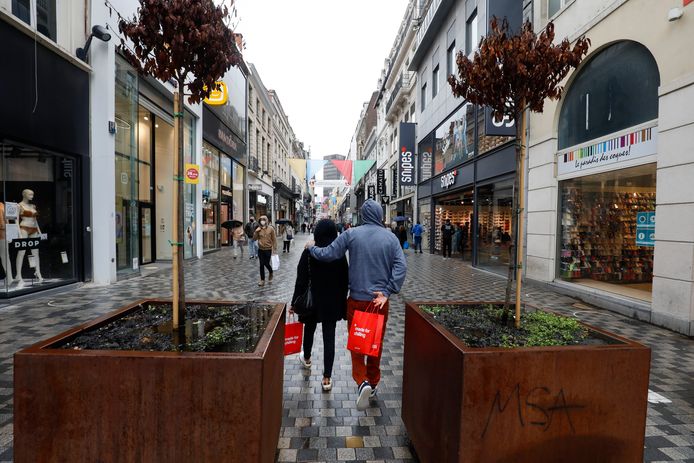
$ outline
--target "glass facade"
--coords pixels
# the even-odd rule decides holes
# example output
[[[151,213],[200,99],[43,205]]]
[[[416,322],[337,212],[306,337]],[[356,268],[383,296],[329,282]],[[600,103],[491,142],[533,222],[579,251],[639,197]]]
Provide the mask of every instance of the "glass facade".
[[[0,140],[0,180],[2,184],[2,198],[0,202],[0,215],[2,219],[0,230],[0,263],[2,267],[1,290],[4,296],[14,296],[77,281],[76,265],[75,208],[75,188],[77,184],[79,170],[75,159],[34,147]]]
[[[513,178],[482,186],[477,188],[477,255],[476,261],[478,266],[495,268],[507,269],[513,258],[510,254],[513,234],[512,226]]]
[[[203,143],[202,182],[203,240],[203,250],[217,249],[219,245],[218,239],[220,222],[218,217],[219,205],[220,158],[219,151],[207,143]]]
[[[652,287],[654,243],[652,236],[655,232],[656,178],[656,164],[647,165],[624,169],[567,180],[560,182],[560,223],[559,264],[558,275],[560,279],[644,300],[650,301]]]
[[[434,175],[437,175],[454,166],[470,159],[474,156],[474,136],[475,130],[474,109],[474,105],[466,103],[459,109],[435,131],[434,150]]]

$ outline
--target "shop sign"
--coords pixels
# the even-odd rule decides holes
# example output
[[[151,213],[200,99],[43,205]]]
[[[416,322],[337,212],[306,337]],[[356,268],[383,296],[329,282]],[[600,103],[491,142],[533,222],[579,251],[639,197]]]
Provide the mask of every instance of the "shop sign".
[[[259,204],[267,204],[267,200],[265,196],[259,194],[256,199],[256,202]]]
[[[11,246],[15,249],[21,250],[26,249],[38,249],[42,238],[19,238],[12,240]]]
[[[399,128],[400,147],[398,177],[400,186],[415,186],[415,164],[414,160],[415,142],[415,123],[405,123],[401,122]]]
[[[597,143],[557,154],[557,172],[558,176],[580,172],[614,164],[621,163],[656,154],[657,150],[657,128],[653,127],[635,131]]]
[[[385,169],[377,169],[377,192],[380,196],[386,194],[386,188]]]
[[[226,105],[228,98],[228,88],[224,82],[216,82],[217,89],[211,91],[209,97],[204,99],[204,102],[209,105],[216,106]],[[208,88],[204,85],[203,89],[205,90]]]
[[[248,184],[248,189],[251,191],[258,191],[262,189],[262,185],[260,184]]]
[[[457,170],[454,170],[450,172],[441,176],[440,178],[441,186],[442,189],[447,189],[455,185],[458,173]]]
[[[656,218],[654,210],[647,212],[637,212],[636,225],[636,246],[653,247],[655,242],[655,228]]]
[[[375,185],[371,184],[367,186],[367,198],[375,201],[376,199],[376,189]]]
[[[389,204],[390,200],[390,196],[386,195],[383,195],[381,199],[383,204]]]
[[[199,182],[200,169],[199,165],[195,164],[190,164],[186,163],[185,168],[185,176],[184,176],[186,184],[198,184]]]
[[[494,116],[493,112],[490,107],[485,107],[485,135],[490,136],[516,136],[516,130],[515,121],[510,118],[507,114],[501,121],[497,121]]]

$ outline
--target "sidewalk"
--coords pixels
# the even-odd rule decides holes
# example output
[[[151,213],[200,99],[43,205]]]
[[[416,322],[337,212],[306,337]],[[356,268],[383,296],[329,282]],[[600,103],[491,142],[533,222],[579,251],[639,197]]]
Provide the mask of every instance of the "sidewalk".
[[[413,462],[404,428],[400,419],[404,322],[404,300],[497,299],[503,294],[504,279],[472,268],[460,261],[407,251],[408,277],[402,292],[392,299],[382,363],[383,377],[379,389],[377,406],[361,413],[355,410],[356,388],[352,380],[349,354],[341,347],[346,345],[346,323],[338,323],[333,391],[324,394],[320,387],[322,368],[322,340],[319,328],[314,345],[313,369],[309,372],[301,368],[296,356],[286,357],[284,411],[277,461],[346,461]],[[581,304],[574,299],[527,284],[524,296],[526,301],[578,316],[582,320],[648,344],[653,349],[650,390],[660,395],[653,395],[647,421],[645,462],[669,461],[694,462],[694,341],[660,328]],[[12,354],[17,350],[142,297],[170,297],[170,270],[163,269],[144,277],[129,279],[107,287],[86,286],[57,296],[41,297],[14,305],[0,308],[0,462],[12,461]],[[234,300],[288,301],[293,291],[296,264],[308,235],[298,234],[290,255],[280,254],[282,266],[273,283],[261,288],[256,287],[258,276],[257,262],[245,257],[232,260],[230,248],[207,255],[202,259],[186,263],[187,296],[191,298],[208,298]]]

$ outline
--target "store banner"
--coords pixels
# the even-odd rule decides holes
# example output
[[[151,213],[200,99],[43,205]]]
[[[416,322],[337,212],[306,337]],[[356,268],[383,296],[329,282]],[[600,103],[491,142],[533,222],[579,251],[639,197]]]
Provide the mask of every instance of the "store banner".
[[[557,175],[561,176],[594,169],[610,165],[627,162],[636,159],[657,154],[657,127],[652,127],[638,130],[594,144],[559,153],[557,157]]]
[[[415,123],[407,123],[401,122],[399,128],[399,143],[400,149],[398,165],[398,180],[400,186],[413,186],[416,184],[415,179],[415,163],[414,156],[416,139],[415,138]]]
[[[376,189],[375,185],[371,184],[367,186],[367,199],[376,200]]]
[[[516,137],[516,128],[515,121],[508,116],[505,116],[501,121],[497,121],[491,108],[485,106],[485,135],[490,136],[509,136]]]
[[[377,193],[380,195],[385,195],[386,193],[386,188],[385,169],[377,169]]]

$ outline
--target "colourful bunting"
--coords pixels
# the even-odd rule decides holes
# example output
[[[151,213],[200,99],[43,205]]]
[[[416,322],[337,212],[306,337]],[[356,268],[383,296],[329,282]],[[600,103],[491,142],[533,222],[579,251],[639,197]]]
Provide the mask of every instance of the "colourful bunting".
[[[333,165],[338,169],[345,179],[347,184],[351,184],[352,174],[352,161],[344,160],[332,160]]]
[[[354,183],[356,184],[375,163],[375,160],[358,160],[354,162]]]
[[[322,169],[327,162],[328,161],[322,160],[309,160],[307,163],[307,177],[309,180],[314,177],[316,173]]]
[[[303,182],[306,177],[307,161],[303,159],[288,159],[288,162],[291,168],[297,176]]]

